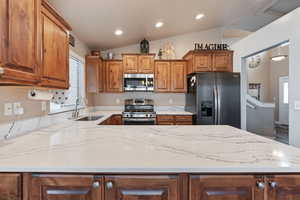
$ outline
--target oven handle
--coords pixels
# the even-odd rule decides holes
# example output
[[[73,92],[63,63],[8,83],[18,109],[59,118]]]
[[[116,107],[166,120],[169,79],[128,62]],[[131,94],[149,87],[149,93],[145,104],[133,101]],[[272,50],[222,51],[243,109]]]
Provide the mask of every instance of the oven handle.
[[[127,121],[142,122],[152,122],[150,121],[156,122],[156,119],[154,118],[141,118],[143,119],[139,118],[123,118],[123,121]]]

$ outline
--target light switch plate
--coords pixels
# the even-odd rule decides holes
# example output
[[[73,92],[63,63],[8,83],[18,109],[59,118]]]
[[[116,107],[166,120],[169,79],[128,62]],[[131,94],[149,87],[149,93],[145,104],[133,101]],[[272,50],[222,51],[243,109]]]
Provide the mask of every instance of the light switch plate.
[[[15,102],[13,105],[14,114],[16,115],[20,115],[24,114],[24,109],[22,107],[20,102]]]
[[[300,110],[300,101],[295,101],[294,104],[294,109],[296,110]]]
[[[9,116],[13,115],[13,107],[12,103],[5,103],[4,106],[4,114],[5,116]]]
[[[42,108],[42,111],[46,111],[47,109],[47,104],[44,100],[41,105],[42,106],[41,110]]]

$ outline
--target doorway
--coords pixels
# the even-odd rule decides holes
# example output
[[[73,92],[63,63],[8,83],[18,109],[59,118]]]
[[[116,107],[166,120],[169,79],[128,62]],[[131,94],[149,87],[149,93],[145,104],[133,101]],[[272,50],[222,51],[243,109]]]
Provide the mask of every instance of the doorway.
[[[287,42],[253,55],[246,58],[247,74],[247,106],[246,110],[247,116],[247,130],[253,133],[273,139],[284,143],[288,143],[289,117],[289,103],[288,99],[289,79],[289,43]]]

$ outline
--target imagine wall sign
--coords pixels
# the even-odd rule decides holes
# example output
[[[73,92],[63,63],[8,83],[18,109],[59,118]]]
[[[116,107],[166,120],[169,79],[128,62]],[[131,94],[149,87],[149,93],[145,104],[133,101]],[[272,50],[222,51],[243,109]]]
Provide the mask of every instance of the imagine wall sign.
[[[227,44],[205,44],[195,43],[195,50],[229,50],[229,45]]]

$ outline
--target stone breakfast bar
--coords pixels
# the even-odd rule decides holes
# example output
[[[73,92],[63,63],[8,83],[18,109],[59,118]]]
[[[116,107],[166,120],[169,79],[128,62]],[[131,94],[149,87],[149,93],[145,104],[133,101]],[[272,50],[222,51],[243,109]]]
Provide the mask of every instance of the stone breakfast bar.
[[[267,200],[300,200],[300,149],[283,144],[237,129],[227,126],[125,126],[98,126],[105,118],[94,122],[86,122],[70,121],[36,131],[28,135],[6,141],[0,142],[0,200],[7,200],[122,200],[222,200]],[[114,113],[106,113],[106,117]]]

